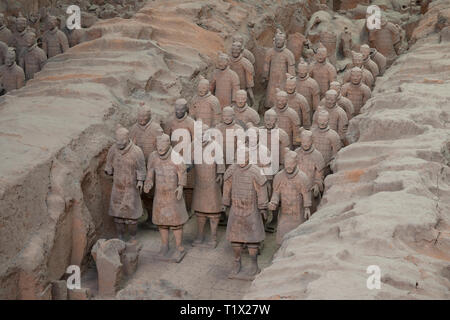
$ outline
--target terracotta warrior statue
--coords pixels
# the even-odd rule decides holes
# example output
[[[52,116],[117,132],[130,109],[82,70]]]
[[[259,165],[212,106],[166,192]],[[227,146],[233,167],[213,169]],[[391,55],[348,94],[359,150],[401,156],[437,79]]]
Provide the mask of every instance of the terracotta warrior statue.
[[[105,173],[113,177],[113,183],[109,211],[109,215],[114,217],[115,226],[120,239],[123,240],[127,229],[134,241],[137,231],[137,223],[143,212],[142,204],[140,198],[146,177],[145,158],[141,149],[133,143],[127,129],[121,127],[116,130],[116,143],[109,149],[105,169]]]
[[[301,135],[301,146],[295,150],[298,156],[298,168],[306,174],[310,182],[312,194],[312,200],[311,213],[315,212],[320,202],[321,194],[324,189],[324,175],[325,163],[322,154],[314,148],[313,141],[312,132],[308,130],[304,130]]]
[[[359,67],[362,71],[362,79],[363,83],[367,85],[368,87],[372,89],[374,85],[375,81],[373,76],[370,70],[366,69],[363,63],[363,56],[361,53],[353,52],[352,63],[353,64],[348,65],[345,73],[343,79],[344,83],[349,82],[350,82],[351,69],[354,67]]]
[[[36,36],[34,32],[27,32],[25,36],[27,47],[23,52],[20,60],[20,64],[23,69],[25,73],[26,79],[27,80],[33,79],[35,74],[41,71],[47,61],[47,57],[45,53],[42,49],[38,47],[36,40]]]
[[[239,42],[242,44],[242,53],[244,57],[252,63],[252,65],[254,65],[256,60],[252,52],[245,48],[245,45],[243,36],[239,34],[237,34],[232,37],[232,43]]]
[[[290,146],[291,145],[295,146],[300,144],[300,131],[304,128],[301,128],[300,123],[300,119],[296,111],[288,106],[288,96],[286,92],[279,90],[277,93],[275,106],[272,108],[276,113],[278,117],[278,126],[282,129],[288,134]]]
[[[351,58],[352,49],[353,45],[352,38],[352,34],[348,28],[349,27],[345,27],[344,30],[345,31],[341,33],[340,38],[340,47],[345,58]]]
[[[297,153],[293,151],[288,151],[285,155],[285,167],[275,176],[273,184],[273,192],[268,206],[269,210],[275,211],[279,203],[281,203],[278,220],[276,239],[277,244],[280,245],[285,234],[296,228],[310,217],[311,197],[311,183],[308,177],[298,167]]]
[[[69,49],[69,45],[67,37],[58,27],[58,21],[56,17],[50,16],[48,20],[49,25],[49,29],[44,34],[42,40],[42,47],[48,58],[51,58],[57,55],[65,52]]]
[[[342,96],[347,97],[352,102],[354,109],[354,114],[355,116],[359,114],[362,107],[371,96],[371,91],[369,87],[362,82],[362,71],[359,67],[355,67],[351,69],[350,82],[346,83],[342,86],[341,92]]]
[[[28,24],[27,19],[22,16],[19,16],[16,20],[16,31],[13,35],[12,46],[16,48],[16,62],[18,63],[21,57],[24,50],[26,50],[27,46],[25,38],[25,34],[30,30],[26,29],[28,28]]]
[[[222,194],[221,190],[223,182],[223,175],[225,171],[225,166],[223,162],[214,161],[209,163],[205,160],[200,163],[195,163],[195,184],[192,203],[192,208],[195,212],[197,219],[197,236],[192,245],[195,246],[204,244],[204,229],[207,219],[210,223],[211,239],[206,245],[215,249],[217,243],[217,230],[222,211]],[[197,138],[203,150],[211,148],[216,151],[213,145],[218,143],[211,138],[207,126],[203,126],[203,135]]]
[[[6,25],[5,17],[3,13],[0,13],[0,40],[8,46],[12,45],[13,43],[13,37],[12,33],[8,28]]]
[[[277,88],[281,89],[285,87],[286,77],[286,72],[294,76],[295,76],[295,58],[292,52],[286,48],[286,35],[281,32],[276,32],[274,39],[274,47],[270,49],[266,52],[262,76],[262,81],[264,85],[268,80],[265,102],[266,109],[273,107],[276,100],[276,90]]]
[[[25,77],[23,69],[16,64],[16,53],[14,48],[10,47],[7,52],[4,65],[0,67],[0,75],[1,87],[5,92],[9,92],[13,90],[19,89],[24,86],[25,82]]]
[[[210,83],[210,90],[218,99],[222,108],[229,106],[235,101],[236,93],[240,88],[240,83],[239,76],[229,67],[230,61],[229,56],[223,53],[220,53],[218,59],[216,70],[213,74],[212,79]]]
[[[254,85],[254,77],[255,71],[253,65],[249,60],[244,57],[242,52],[243,46],[241,42],[233,42],[231,51],[232,53],[230,64],[231,70],[235,71],[239,78],[240,82],[240,89],[245,91],[246,90],[248,94],[250,101],[250,105],[253,106],[255,100],[254,99],[253,89]]]
[[[311,124],[313,111],[315,111],[319,103],[320,97],[320,89],[318,84],[316,80],[315,80],[309,76],[309,65],[303,60],[301,60],[298,65],[297,69],[298,73],[296,91],[305,97],[308,103],[311,108],[311,115],[310,122]]]
[[[235,119],[235,112],[233,108],[228,106],[223,109],[223,116],[222,123],[215,127],[221,132],[223,139],[222,143],[223,145],[223,154],[226,166],[233,164],[235,160],[239,137],[239,131],[244,135],[244,130],[242,126],[237,123]],[[228,137],[234,137],[231,141]],[[229,135],[226,134],[230,131]]]
[[[195,121],[189,115],[187,101],[184,99],[178,99],[175,103],[175,111],[173,116],[166,122],[165,129],[165,133],[171,136],[172,146],[177,153],[184,157],[185,156],[184,151],[191,152],[191,144],[194,138],[194,127]],[[186,206],[188,213],[191,214],[191,207],[194,184],[194,170],[190,164],[193,162],[191,157],[191,163],[187,163],[187,158],[185,157],[185,164],[188,165],[187,172],[187,179],[183,189]]]
[[[345,145],[348,126],[348,119],[346,113],[342,108],[337,105],[337,101],[338,93],[334,90],[329,89],[325,96],[325,107],[319,107],[315,113],[313,119],[313,127],[318,127],[318,117],[320,110],[324,110],[328,111],[329,115],[329,127],[337,132],[341,140]]]
[[[354,115],[354,108],[352,102],[346,97],[342,96],[341,91],[342,84],[338,81],[334,81],[330,83],[330,90],[332,90],[336,91],[338,95],[337,98],[336,104],[340,107],[346,112],[348,120],[350,121],[351,117],[352,119]],[[320,102],[320,106],[325,106],[325,96]]]
[[[242,126],[246,126],[246,124],[250,122],[253,126],[257,126],[259,124],[260,120],[259,114],[251,107],[247,103],[247,92],[244,90],[239,90],[236,95],[236,103],[234,107],[236,121]]]
[[[311,124],[311,109],[309,104],[305,97],[301,94],[296,91],[296,77],[289,75],[291,74],[286,74],[287,79],[285,89],[288,96],[288,106],[297,112],[302,126],[306,128],[309,128]]]
[[[183,188],[186,184],[186,167],[181,156],[172,149],[169,136],[165,134],[157,137],[157,150],[152,153],[148,159],[147,172],[147,176],[145,181],[144,190],[147,193],[154,187],[153,215],[152,220],[154,224],[158,226],[161,238],[161,247],[158,255],[167,257],[169,253],[169,229],[173,231],[176,243],[176,252],[173,258],[178,262],[185,256],[185,250],[182,245],[183,225],[188,221],[188,216],[183,195]]]
[[[374,79],[379,75],[379,68],[377,64],[371,59],[370,55],[371,51],[370,47],[366,44],[362,44],[360,48],[360,53],[362,54],[363,64],[364,67],[371,72]]]
[[[4,42],[0,41],[0,65],[6,64],[5,63],[5,62],[8,50],[8,47]]]
[[[149,106],[143,105],[138,110],[137,122],[130,128],[130,137],[134,144],[142,149],[147,165],[148,158],[152,152],[156,150],[156,141],[157,137],[163,134],[163,130],[158,122],[152,118],[151,110]],[[155,227],[151,225],[152,218],[153,196],[153,192],[151,193],[142,195],[142,202],[148,214],[147,223],[150,227]]]
[[[249,163],[249,150],[245,147],[245,162],[238,164],[234,164],[227,169],[224,175],[223,203],[226,207],[230,207],[229,215],[226,233],[227,240],[230,241],[234,252],[234,265],[230,277],[234,278],[239,277],[251,279],[260,271],[257,262],[257,256],[260,242],[264,241],[265,235],[263,220],[266,220],[268,200],[266,184],[266,178],[262,175],[257,167]],[[241,271],[241,254],[244,244],[248,247],[251,263],[251,265],[245,275]]]
[[[381,28],[379,29],[374,28],[373,30],[369,30],[369,41],[370,47],[376,48],[382,55],[386,57],[387,61],[387,65],[390,66],[397,56],[395,48],[401,40],[399,31],[397,27],[392,23],[387,21],[385,16],[383,14],[381,17]]]
[[[334,158],[337,153],[342,147],[341,140],[337,132],[329,127],[329,115],[328,111],[324,110],[320,110],[318,116],[318,126],[312,130],[313,142],[314,147],[322,154],[324,160],[325,166],[325,175],[330,172],[330,165]]]
[[[386,57],[379,52],[374,48],[370,48],[370,58],[377,64],[379,71],[379,76],[381,76],[384,74],[386,67],[387,62]],[[362,51],[363,55],[365,54]]]
[[[193,98],[190,105],[189,109],[189,113],[193,119],[198,121],[200,120],[209,127],[213,127],[221,122],[222,114],[222,109],[219,101],[209,90],[210,84],[208,80],[202,77],[197,87],[197,94]]]
[[[324,96],[326,91],[329,90],[329,86],[331,82],[336,80],[337,76],[336,69],[331,63],[327,61],[327,49],[324,47],[319,47],[315,56],[315,61],[311,67],[310,76],[316,80],[319,86],[320,92],[320,99]]]

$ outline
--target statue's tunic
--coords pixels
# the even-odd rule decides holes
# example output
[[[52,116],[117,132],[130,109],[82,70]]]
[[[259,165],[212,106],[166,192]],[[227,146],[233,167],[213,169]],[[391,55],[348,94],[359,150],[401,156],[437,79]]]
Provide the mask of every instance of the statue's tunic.
[[[260,173],[260,169],[255,165],[249,164],[243,168],[235,164],[228,168],[224,175],[223,200],[224,205],[231,206],[228,221],[226,235],[228,241],[242,243],[258,243],[264,240],[265,234],[263,220],[262,216],[259,210],[267,210],[268,200],[266,182],[266,178]]]
[[[359,114],[360,110],[371,96],[371,91],[369,87],[362,82],[357,85],[352,84],[354,83],[348,82],[350,83],[345,83],[342,87],[341,91],[341,95],[348,98],[352,102],[354,109],[354,114],[355,116]]]
[[[6,93],[16,89],[19,89],[24,86],[25,82],[25,77],[23,69],[15,63],[9,67],[5,65],[0,67],[0,77],[1,86],[5,89]]]
[[[311,69],[310,76],[317,81],[320,91],[320,97],[322,98],[329,89],[331,82],[335,81],[337,77],[337,73],[335,68],[332,64],[325,60],[323,63],[315,62],[312,65]]]
[[[221,122],[222,114],[222,109],[219,100],[209,92],[206,95],[202,96],[197,95],[192,99],[191,104],[189,109],[189,113],[192,118],[198,121],[200,120],[209,127],[213,127]]]
[[[35,44],[35,45],[30,48],[25,49],[20,61],[21,65],[24,70],[25,74],[27,80],[33,79],[36,73],[42,70],[47,61],[47,58],[45,52]]]
[[[152,152],[156,150],[156,141],[157,137],[163,134],[163,131],[159,123],[158,123],[152,118],[145,126],[141,126],[139,123],[135,123],[130,130],[130,137],[135,144],[141,148],[144,154],[146,161]]]
[[[243,126],[247,126],[245,125],[250,122],[253,126],[257,126],[260,122],[260,118],[257,112],[246,104],[245,106],[241,108],[236,105],[233,108],[235,112],[235,120],[240,124]]]
[[[124,150],[118,149],[116,143],[109,149],[105,170],[109,175],[113,175],[113,183],[109,211],[110,216],[117,218],[136,220],[142,216],[143,210],[140,195],[136,186],[138,181],[144,181],[146,178],[145,158],[142,150],[131,141]]]
[[[153,213],[152,220],[153,224],[160,226],[170,226],[174,227],[182,225],[189,219],[183,195],[178,201],[175,191],[177,187],[186,185],[186,167],[179,154],[170,149],[164,156],[160,156],[156,150],[150,156],[148,161],[147,176],[147,180],[154,181],[155,194],[153,204]],[[178,157],[179,164],[175,164],[171,158]]]
[[[231,106],[232,102],[235,102],[236,94],[237,91],[240,90],[240,83],[238,75],[228,67],[225,70],[216,69],[210,82],[210,90],[218,99],[222,108],[222,109],[227,106]]]
[[[231,70],[235,71],[239,78],[240,82],[240,89],[246,90],[254,87],[254,76],[255,72],[252,63],[248,60],[241,54],[238,58],[230,57],[230,66]]]
[[[276,238],[277,244],[281,244],[284,235],[297,227],[305,221],[304,214],[304,207],[311,207],[311,186],[308,177],[301,171],[297,167],[293,173],[289,174],[284,169],[275,176],[273,184],[273,190],[271,202],[278,204],[281,200],[281,204],[279,213]]]
[[[339,137],[343,142],[345,140],[348,128],[348,119],[345,111],[340,107],[335,104],[332,108],[325,107],[319,106],[318,110],[314,113],[313,120],[313,128],[318,127],[318,115],[321,110],[326,110],[329,114],[329,127],[338,133]]]
[[[316,150],[317,150],[322,154],[324,161],[325,165],[328,166],[337,153],[342,147],[341,140],[338,134],[332,129],[328,126],[326,129],[316,128],[312,130],[313,138],[313,144]]]
[[[290,145],[295,145],[299,144],[300,134],[300,119],[297,113],[291,108],[286,105],[283,109],[276,107],[271,108],[277,113],[278,119],[278,127],[284,130],[288,134],[289,140]]]
[[[320,97],[320,89],[318,84],[316,80],[312,78],[309,75],[303,78],[297,77],[297,81],[296,92],[304,96],[308,102],[308,103],[312,110],[316,109],[319,103]],[[311,112],[311,118],[312,116],[312,111]]]
[[[302,95],[296,92],[295,92],[291,94],[288,93],[288,106],[298,113],[298,115],[301,122],[301,126],[305,127],[306,128],[310,128],[311,124],[311,109],[309,104],[306,98]]]
[[[69,45],[67,37],[61,30],[56,28],[53,30],[49,30],[45,32],[42,38],[42,47],[48,58],[51,58],[57,55],[65,52],[69,49]]]

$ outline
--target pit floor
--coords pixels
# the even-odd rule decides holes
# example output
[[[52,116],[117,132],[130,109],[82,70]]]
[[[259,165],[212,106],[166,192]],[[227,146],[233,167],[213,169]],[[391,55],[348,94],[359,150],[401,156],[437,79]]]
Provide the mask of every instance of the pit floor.
[[[233,299],[241,299],[250,287],[251,281],[228,279],[233,263],[233,252],[230,244],[225,237],[226,226],[219,226],[218,233],[218,244],[215,249],[192,247],[192,243],[196,236],[197,228],[196,216],[192,216],[184,227],[183,244],[187,252],[183,260],[179,263],[166,262],[155,260],[152,256],[152,252],[158,252],[160,244],[159,232],[143,228],[139,229],[137,239],[143,246],[140,254],[136,273],[130,278],[125,280],[121,287],[138,286],[148,282],[152,283],[161,280],[166,280],[172,286],[182,290],[186,290],[190,299],[216,299],[220,300]],[[273,256],[278,247],[275,240],[275,233],[267,233],[263,248],[258,258],[258,262],[260,269],[267,267],[271,262]],[[95,299],[102,299],[96,295],[98,291],[97,280],[97,274],[94,263],[82,277],[82,287],[89,287]],[[242,259],[242,268],[245,269],[249,262],[248,252],[244,249]],[[171,249],[176,245],[172,233],[169,240]],[[209,221],[205,230],[206,240],[209,240]]]

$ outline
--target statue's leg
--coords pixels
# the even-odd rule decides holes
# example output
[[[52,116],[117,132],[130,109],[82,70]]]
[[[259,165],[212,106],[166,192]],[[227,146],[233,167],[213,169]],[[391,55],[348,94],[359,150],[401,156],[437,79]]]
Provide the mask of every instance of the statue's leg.
[[[123,220],[124,219],[116,218],[114,219],[115,225],[115,229],[116,227],[117,234],[120,240],[124,240],[125,236],[126,226]]]
[[[182,245],[183,229],[183,225],[172,228],[175,238],[177,250],[177,254],[181,254],[184,253],[184,248]]]
[[[207,217],[204,215],[200,214],[197,212],[196,211],[198,229],[197,234],[197,238],[194,240],[194,244],[198,244],[203,243],[204,239],[204,229],[206,222]]]
[[[137,221],[133,221],[127,225],[128,227],[128,231],[131,237],[130,241],[134,241],[136,239],[137,231]]]
[[[168,253],[169,249],[169,242],[168,244],[169,236],[169,228],[165,226],[159,226],[159,230],[161,237],[161,245],[159,253],[161,255],[165,255]]]
[[[210,217],[211,238],[210,243],[211,245],[215,247],[217,244],[217,231],[220,218],[220,217],[219,213],[217,216],[214,216]]]
[[[238,274],[241,268],[241,257],[242,247],[242,243],[231,242],[233,243],[231,243],[234,253],[234,263],[233,268],[231,274]]]
[[[257,263],[257,256],[259,248],[259,244],[248,244],[248,248],[251,261],[251,265],[249,271],[248,270],[249,275],[255,275],[259,273],[261,271],[260,270]]]

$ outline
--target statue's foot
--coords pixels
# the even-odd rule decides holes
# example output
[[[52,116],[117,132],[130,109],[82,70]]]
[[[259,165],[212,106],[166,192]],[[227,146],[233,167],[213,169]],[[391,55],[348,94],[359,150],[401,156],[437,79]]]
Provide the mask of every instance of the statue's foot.
[[[241,260],[235,260],[230,275],[236,275],[240,272],[241,268]]]
[[[193,242],[193,246],[197,245],[202,244],[204,240],[203,237],[197,237]]]
[[[208,246],[213,247],[211,248],[216,248],[217,244],[217,241],[213,239],[207,242]]]
[[[174,254],[173,258],[178,261],[179,260],[184,256],[185,252],[185,251],[184,247],[181,247],[177,248]]]
[[[258,266],[257,261],[257,256],[251,256],[251,263],[250,267],[247,272],[248,275],[251,276],[257,275],[261,271]]]

